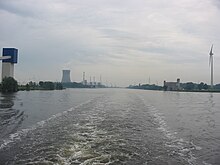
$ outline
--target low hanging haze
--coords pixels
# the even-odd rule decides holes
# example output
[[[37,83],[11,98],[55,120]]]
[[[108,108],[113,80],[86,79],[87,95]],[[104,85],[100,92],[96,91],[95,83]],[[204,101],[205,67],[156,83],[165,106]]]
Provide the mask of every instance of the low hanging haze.
[[[97,81],[102,74],[102,81],[122,86],[126,86],[137,83],[148,83],[150,77],[151,83],[155,83],[162,84],[164,80],[171,81],[175,81],[178,77],[183,82],[204,82],[210,84],[210,70],[208,61],[211,44],[214,44],[213,52],[214,54],[214,83],[220,83],[220,36],[220,0],[214,0],[116,0],[0,0],[0,18],[1,22],[0,31],[0,47],[14,47],[19,49],[19,62],[15,67],[15,78],[21,83],[31,81],[47,80],[54,81],[61,81],[62,69],[71,69],[71,81],[82,81],[82,72],[86,72],[86,78],[95,77]]]

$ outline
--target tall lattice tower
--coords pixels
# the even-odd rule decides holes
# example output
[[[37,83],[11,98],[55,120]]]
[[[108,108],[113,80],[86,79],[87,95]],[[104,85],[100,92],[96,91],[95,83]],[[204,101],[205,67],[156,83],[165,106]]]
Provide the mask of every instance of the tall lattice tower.
[[[64,83],[68,83],[71,82],[70,75],[70,70],[63,70],[62,81],[60,82]]]

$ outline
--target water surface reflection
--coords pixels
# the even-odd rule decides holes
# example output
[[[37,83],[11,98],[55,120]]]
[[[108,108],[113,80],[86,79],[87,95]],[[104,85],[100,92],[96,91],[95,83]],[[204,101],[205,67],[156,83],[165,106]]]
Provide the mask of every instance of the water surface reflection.
[[[16,97],[17,94],[16,93],[12,93],[6,94],[0,93],[0,139],[4,138],[7,135],[16,132],[24,120],[25,116],[24,111],[16,108],[14,108],[14,102],[17,98]]]

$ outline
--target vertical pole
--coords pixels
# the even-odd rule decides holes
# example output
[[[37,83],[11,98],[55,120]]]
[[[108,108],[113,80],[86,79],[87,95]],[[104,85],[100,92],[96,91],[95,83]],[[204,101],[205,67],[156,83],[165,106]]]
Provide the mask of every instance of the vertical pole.
[[[213,54],[211,57],[211,87],[213,90]]]
[[[83,84],[85,81],[85,72],[83,72]]]

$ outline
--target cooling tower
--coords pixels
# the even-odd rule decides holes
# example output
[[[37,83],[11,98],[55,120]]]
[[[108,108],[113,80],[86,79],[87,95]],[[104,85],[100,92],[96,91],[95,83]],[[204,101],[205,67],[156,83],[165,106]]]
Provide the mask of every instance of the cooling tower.
[[[62,81],[60,82],[64,83],[68,83],[71,82],[70,77],[70,70],[63,70]]]

